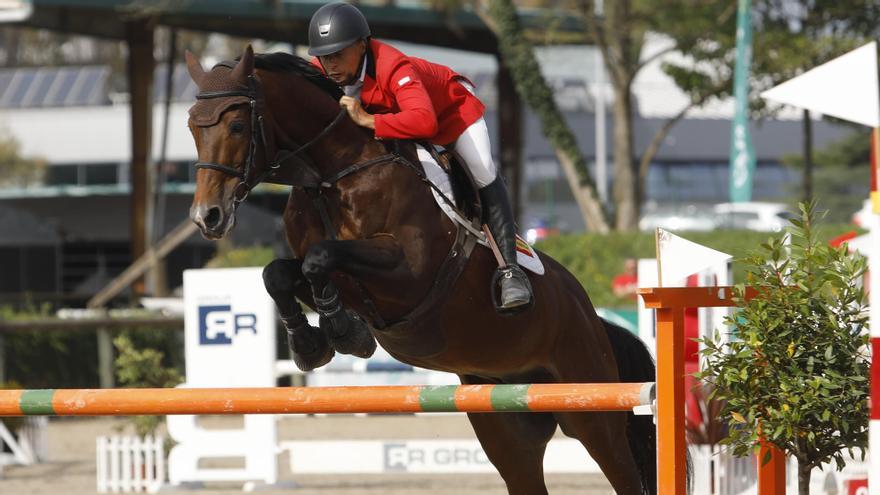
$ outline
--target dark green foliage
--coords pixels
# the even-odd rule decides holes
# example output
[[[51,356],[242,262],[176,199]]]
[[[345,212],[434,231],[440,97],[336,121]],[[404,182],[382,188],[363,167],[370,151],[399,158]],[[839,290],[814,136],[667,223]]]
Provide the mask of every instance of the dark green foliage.
[[[18,383],[26,388],[57,388],[64,387],[73,388],[96,387],[98,383],[97,362],[98,364],[97,342],[94,332],[15,332],[3,334],[5,359],[5,371],[7,379]],[[30,307],[15,311],[8,307],[0,308],[0,319],[8,321],[22,321],[49,318],[48,306],[40,308]]]
[[[743,301],[744,286],[740,284],[735,292],[741,311],[726,323],[737,326],[729,342],[722,342],[719,335],[704,340],[704,371],[697,376],[714,387],[714,397],[725,402],[722,415],[730,426],[730,436],[721,442],[730,445],[736,455],[748,455],[757,446],[759,435],[798,459],[802,494],[812,469],[833,459],[840,470],[844,465],[843,450],[867,447],[868,407],[868,370],[866,293],[856,282],[866,271],[866,259],[849,255],[844,248],[830,248],[818,238],[815,228],[815,203],[803,205],[801,219],[792,220],[790,254],[777,235],[744,260],[748,270],[747,283],[758,290],[758,296],[747,302]]]
[[[819,208],[828,210],[827,220],[834,222],[845,222],[851,220],[850,215],[861,208],[863,201],[868,198],[870,184],[868,178],[870,174],[870,130],[853,126],[853,133],[830,145],[814,154],[813,161],[816,166],[814,173],[814,196],[817,200]],[[803,166],[803,157],[799,155],[783,156],[783,164],[800,170]],[[793,196],[798,196],[802,193],[799,187],[788,192]]]
[[[95,388],[99,386],[97,337],[94,331],[84,330],[60,331],[18,331],[3,334],[5,353],[5,370],[7,379],[16,382],[24,388]],[[154,348],[164,355],[163,366],[176,368],[182,372],[184,361],[182,331],[140,329],[120,331],[139,348]],[[26,321],[30,319],[47,319],[52,317],[47,308],[16,311],[6,308],[0,308],[0,319],[7,320]]]

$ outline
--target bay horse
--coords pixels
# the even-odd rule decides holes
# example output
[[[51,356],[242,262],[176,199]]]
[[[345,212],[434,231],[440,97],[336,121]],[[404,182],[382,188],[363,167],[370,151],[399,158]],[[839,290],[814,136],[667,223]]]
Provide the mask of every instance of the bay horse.
[[[255,55],[249,45],[237,62],[222,62],[206,72],[191,52],[186,54],[188,69],[200,91],[188,122],[198,151],[196,187],[190,215],[207,239],[221,239],[234,225],[236,208],[256,183],[267,181],[293,185],[283,216],[287,240],[295,258],[275,260],[264,269],[265,287],[277,304],[296,363],[305,370],[324,365],[336,351],[369,357],[378,341],[394,358],[414,366],[454,373],[466,384],[514,384],[568,382],[654,382],[654,363],[644,345],[626,330],[600,320],[584,289],[562,265],[540,252],[544,275],[529,274],[535,297],[534,305],[517,315],[498,315],[486,285],[496,265],[490,250],[474,246],[473,236],[456,227],[433,201],[411,142],[398,143],[394,152],[348,118],[339,108],[340,89],[302,58],[282,53]],[[503,479],[510,494],[547,494],[542,465],[546,445],[559,426],[565,435],[580,440],[618,494],[656,494],[656,458],[655,429],[651,418],[624,412],[508,413],[468,413],[478,440]],[[309,326],[296,299],[322,313],[320,328]]]

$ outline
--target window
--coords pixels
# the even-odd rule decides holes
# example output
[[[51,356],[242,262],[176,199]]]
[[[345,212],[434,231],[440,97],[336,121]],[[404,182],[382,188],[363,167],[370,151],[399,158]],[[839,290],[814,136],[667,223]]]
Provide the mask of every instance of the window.
[[[188,162],[165,162],[163,170],[165,174],[165,182],[168,183],[178,184],[183,183],[193,182],[191,171],[192,165]]]
[[[661,203],[695,202],[714,203],[726,201],[729,196],[729,167],[727,162],[680,162],[676,163],[651,163],[646,186],[646,198]],[[753,200],[779,201],[788,195],[793,184],[797,184],[799,180],[796,174],[779,163],[758,163],[753,178]]]
[[[74,165],[58,165],[54,166],[49,166],[46,174],[45,183],[50,186],[65,185],[76,185],[78,182],[78,166]]]
[[[118,166],[115,164],[90,164],[81,166],[85,169],[84,179],[86,185],[118,184]]]

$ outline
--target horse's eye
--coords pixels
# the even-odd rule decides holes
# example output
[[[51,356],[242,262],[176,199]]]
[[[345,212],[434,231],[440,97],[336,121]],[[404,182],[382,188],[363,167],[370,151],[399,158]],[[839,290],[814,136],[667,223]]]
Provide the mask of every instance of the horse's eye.
[[[233,121],[230,126],[230,131],[235,134],[239,134],[243,132],[244,128],[244,123],[240,121]]]

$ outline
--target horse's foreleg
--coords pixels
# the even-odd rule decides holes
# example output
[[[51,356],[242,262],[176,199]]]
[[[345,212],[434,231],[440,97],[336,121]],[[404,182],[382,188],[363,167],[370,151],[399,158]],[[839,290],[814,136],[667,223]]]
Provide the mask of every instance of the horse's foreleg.
[[[321,241],[311,246],[303,260],[302,273],[311,284],[313,298],[318,312],[321,316],[321,328],[327,332],[331,344],[336,351],[361,357],[369,357],[375,351],[376,343],[367,325],[359,315],[342,307],[338,291],[329,276],[338,269],[353,275],[375,272],[379,273],[393,271],[398,268],[403,260],[402,250],[393,238],[383,236],[371,239],[338,241],[334,240]]]
[[[301,273],[301,260],[293,259],[275,259],[263,269],[263,280],[267,291],[275,302],[288,335],[288,344],[293,354],[293,360],[302,371],[310,371],[327,363],[333,358],[334,351],[330,346],[324,332],[311,326],[296,299],[311,301],[311,292],[307,281]]]

